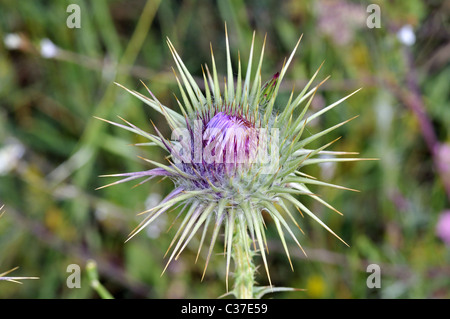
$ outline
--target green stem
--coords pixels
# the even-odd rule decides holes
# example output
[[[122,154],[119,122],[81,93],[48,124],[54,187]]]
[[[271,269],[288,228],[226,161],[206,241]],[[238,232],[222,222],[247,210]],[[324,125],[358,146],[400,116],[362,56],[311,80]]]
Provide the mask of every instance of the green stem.
[[[233,250],[232,254],[235,265],[235,270],[234,275],[235,279],[234,288],[234,295],[239,299],[254,299],[254,276],[256,268],[252,261],[253,253],[250,248],[251,240],[247,231],[246,232],[247,227],[240,226],[239,223],[244,222],[245,219],[239,221],[239,218],[235,218],[235,231],[233,237]]]
[[[98,279],[97,265],[95,261],[91,260],[90,259],[87,263],[86,268],[91,287],[97,292],[102,299],[114,299],[113,297],[107,289],[102,285]]]

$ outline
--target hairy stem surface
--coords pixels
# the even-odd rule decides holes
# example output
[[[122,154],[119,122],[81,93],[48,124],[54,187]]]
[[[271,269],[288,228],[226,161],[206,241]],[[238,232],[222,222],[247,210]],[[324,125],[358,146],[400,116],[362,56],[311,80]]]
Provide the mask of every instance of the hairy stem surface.
[[[234,288],[234,293],[237,299],[254,299],[254,277],[256,268],[252,261],[253,253],[250,248],[251,244],[251,240],[247,231],[247,226],[238,225],[246,220],[237,218],[235,220],[235,231],[233,237],[233,259],[235,263],[235,270],[234,275],[235,279]]]

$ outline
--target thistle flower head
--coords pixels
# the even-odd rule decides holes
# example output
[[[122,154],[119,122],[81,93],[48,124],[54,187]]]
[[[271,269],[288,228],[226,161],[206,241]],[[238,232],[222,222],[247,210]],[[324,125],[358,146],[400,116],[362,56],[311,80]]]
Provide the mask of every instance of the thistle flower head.
[[[286,105],[280,105],[277,99],[281,83],[300,43],[301,37],[281,69],[266,83],[262,84],[261,77],[265,40],[260,53],[256,69],[253,69],[254,46],[255,33],[252,40],[246,72],[242,72],[240,58],[238,62],[237,77],[235,82],[230,53],[228,37],[226,32],[226,55],[227,59],[225,83],[220,84],[213,52],[211,47],[211,72],[207,65],[203,73],[204,90],[200,89],[170,41],[166,40],[175,61],[178,74],[174,72],[180,90],[179,113],[165,106],[147,89],[151,97],[147,97],[135,91],[123,88],[163,115],[172,130],[172,136],[166,139],[155,126],[156,135],[146,132],[124,120],[124,124],[106,121],[147,138],[152,146],[158,146],[168,153],[168,164],[143,159],[156,167],[145,171],[110,175],[123,178],[104,187],[140,178],[145,178],[140,184],[157,176],[169,177],[176,187],[161,203],[142,213],[147,215],[130,235],[129,240],[161,215],[178,206],[182,206],[180,226],[167,252],[171,251],[167,264],[178,257],[196,233],[202,229],[199,252],[203,245],[208,229],[213,231],[206,260],[205,271],[214,246],[223,225],[228,278],[233,236],[237,233],[250,235],[254,250],[260,253],[270,282],[266,256],[267,249],[263,211],[268,213],[275,225],[289,261],[290,259],[285,239],[286,232],[304,252],[292,229],[291,224],[297,225],[295,213],[287,207],[295,206],[300,212],[310,216],[332,234],[343,241],[308,208],[297,195],[308,196],[337,212],[331,205],[310,191],[310,185],[316,185],[346,189],[348,188],[320,181],[304,173],[302,167],[323,162],[354,161],[360,159],[338,156],[356,153],[325,151],[334,141],[324,143],[320,148],[308,149],[310,144],[347,122],[340,123],[313,135],[304,133],[309,122],[329,111],[355,93],[351,94],[307,117],[307,112],[316,91],[323,82],[312,88],[312,84],[319,72],[320,67],[299,94],[292,92]],[[246,247],[246,255],[252,254],[251,247]],[[321,158],[315,156],[324,154],[335,155]]]

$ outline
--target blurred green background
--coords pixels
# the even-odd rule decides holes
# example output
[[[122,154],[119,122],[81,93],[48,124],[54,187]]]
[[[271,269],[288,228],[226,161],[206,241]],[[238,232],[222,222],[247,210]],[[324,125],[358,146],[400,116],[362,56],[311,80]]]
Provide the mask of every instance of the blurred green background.
[[[326,60],[317,81],[332,75],[316,95],[312,108],[317,110],[363,86],[361,91],[308,127],[309,134],[359,114],[358,118],[321,140],[326,143],[339,136],[344,137],[331,149],[360,152],[361,157],[376,157],[381,160],[306,168],[307,173],[329,182],[359,189],[360,193],[321,188],[312,189],[345,214],[340,216],[314,202],[306,202],[337,234],[350,244],[348,248],[310,219],[297,218],[306,234],[298,236],[309,257],[304,257],[292,241],[288,241],[295,271],[291,270],[273,226],[268,219],[269,263],[274,285],[304,288],[308,291],[270,294],[269,298],[450,298],[450,248],[436,233],[436,225],[441,214],[450,207],[450,80],[450,6],[448,1],[351,1],[347,0],[321,1],[199,1],[152,0],[110,1],[1,1],[0,6],[0,172],[0,206],[6,205],[0,223],[0,273],[17,266],[14,276],[40,276],[39,280],[23,281],[22,285],[0,280],[0,298],[100,298],[90,286],[85,268],[88,259],[96,260],[101,281],[115,298],[215,298],[225,292],[225,262],[218,244],[204,280],[200,281],[205,255],[194,265],[197,247],[195,240],[161,278],[163,256],[177,228],[167,231],[178,212],[172,211],[125,245],[126,236],[139,222],[138,212],[156,203],[172,189],[170,180],[152,181],[135,188],[128,183],[96,191],[97,187],[113,181],[98,175],[150,169],[137,155],[163,161],[165,155],[150,148],[140,148],[129,145],[143,140],[132,134],[97,120],[93,116],[115,121],[121,116],[144,130],[152,131],[150,117],[167,137],[171,133],[161,116],[115,85],[114,81],[147,94],[140,80],[147,84],[162,103],[178,110],[173,93],[179,95],[172,69],[174,65],[165,37],[170,38],[188,67],[201,83],[201,64],[210,63],[210,42],[213,47],[219,72],[225,74],[225,20],[228,26],[233,62],[237,65],[238,49],[245,69],[253,31],[256,31],[256,53],[267,33],[263,81],[281,69],[284,58],[289,55],[300,35],[304,34],[301,45],[282,86],[281,100],[287,98],[293,87],[299,92],[321,63]],[[367,265],[375,263],[381,268],[381,289],[371,289],[366,286]],[[66,283],[70,263],[81,266],[81,288],[68,289]],[[68,4],[78,4],[81,10],[81,28],[67,28],[66,20],[72,12],[66,12]],[[367,6],[373,3],[381,8],[381,28],[369,28]],[[256,281],[263,285],[268,283],[261,267]]]

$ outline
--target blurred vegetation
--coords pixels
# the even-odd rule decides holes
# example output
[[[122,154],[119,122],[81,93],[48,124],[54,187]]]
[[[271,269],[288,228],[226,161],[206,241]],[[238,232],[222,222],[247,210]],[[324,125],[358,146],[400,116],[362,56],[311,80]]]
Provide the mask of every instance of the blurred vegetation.
[[[314,202],[306,203],[352,247],[346,247],[313,221],[298,217],[306,236],[299,235],[309,257],[305,259],[293,242],[289,242],[295,271],[291,271],[273,226],[268,219],[269,261],[274,285],[309,289],[305,291],[272,294],[272,298],[450,298],[450,248],[435,234],[436,223],[442,211],[450,208],[450,152],[445,147],[450,145],[450,47],[449,2],[429,0],[393,1],[270,1],[131,0],[127,1],[4,1],[0,3],[0,180],[0,206],[5,205],[0,225],[0,273],[19,265],[16,276],[39,276],[40,280],[24,281],[22,285],[0,281],[0,298],[100,298],[90,285],[86,265],[90,259],[97,263],[100,283],[116,298],[216,298],[225,292],[225,262],[218,245],[204,281],[200,281],[205,258],[194,264],[197,246],[194,241],[164,275],[160,276],[165,264],[163,257],[174,233],[173,229],[166,232],[178,212],[168,213],[146,231],[124,245],[127,234],[140,222],[137,213],[154,204],[173,188],[169,180],[153,181],[132,189],[133,184],[123,184],[100,190],[94,189],[111,181],[97,176],[150,168],[137,155],[163,161],[165,154],[129,145],[143,140],[127,132],[97,120],[94,116],[116,121],[118,115],[145,130],[152,131],[150,117],[166,136],[170,133],[161,116],[115,85],[114,81],[147,94],[140,80],[147,84],[160,101],[178,110],[174,96],[178,91],[172,69],[174,65],[165,37],[170,38],[190,70],[201,79],[201,64],[210,63],[210,41],[214,50],[218,67],[225,74],[224,20],[228,26],[234,64],[239,54],[244,62],[248,57],[252,34],[256,30],[256,51],[268,33],[262,77],[268,79],[279,70],[301,34],[304,34],[300,49],[283,84],[281,99],[286,99],[293,88],[298,92],[325,59],[320,78],[332,75],[316,96],[313,107],[318,109],[337,100],[360,87],[364,89],[307,128],[311,133],[359,114],[358,118],[328,136],[323,142],[342,136],[332,150],[358,151],[362,157],[378,157],[379,161],[308,167],[307,173],[333,183],[359,189],[360,193],[321,188],[313,189],[345,214],[340,216]],[[368,289],[366,266],[373,263],[381,265],[381,289]],[[80,264],[82,277],[81,288],[69,289],[66,284],[69,264]],[[73,3],[81,7],[81,29],[66,27],[67,6]],[[373,2],[381,7],[381,28],[368,29],[366,8]],[[398,35],[400,29],[409,25],[414,29],[415,44],[403,44]],[[268,284],[262,270],[258,278],[259,284]]]

